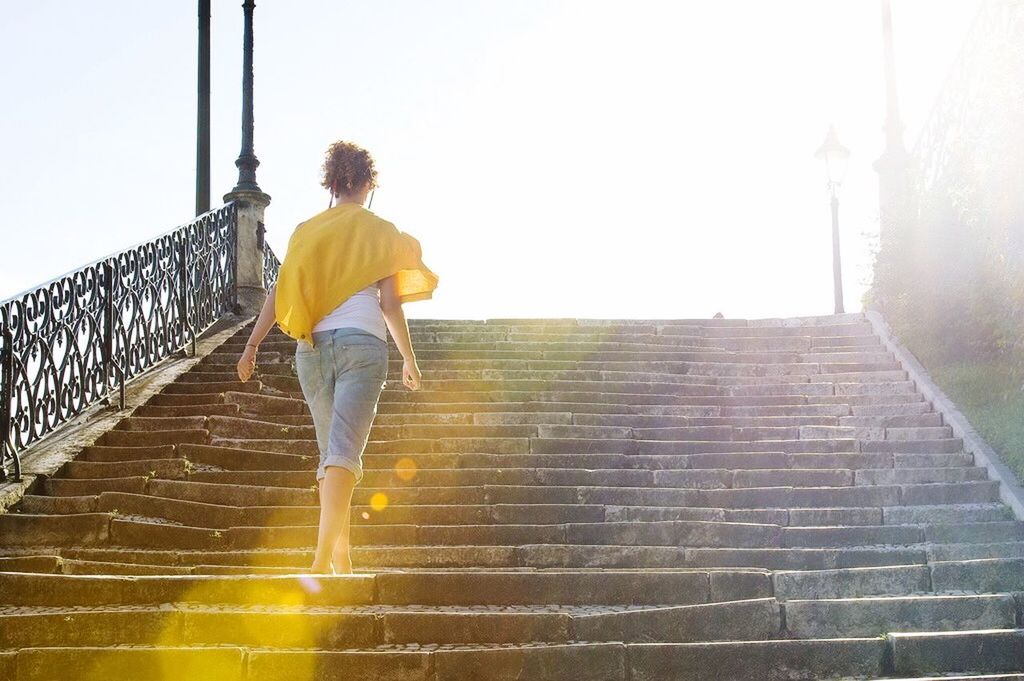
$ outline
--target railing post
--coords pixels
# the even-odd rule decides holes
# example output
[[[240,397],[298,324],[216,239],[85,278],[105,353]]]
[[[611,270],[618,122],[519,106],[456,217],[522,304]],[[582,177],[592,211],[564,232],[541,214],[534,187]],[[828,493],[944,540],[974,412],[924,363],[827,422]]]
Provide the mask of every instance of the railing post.
[[[4,344],[0,352],[0,407],[0,480],[7,479],[6,462],[7,456],[11,458],[13,466],[13,481],[21,482],[21,475],[20,458],[12,440],[12,420],[11,407],[13,399],[13,336],[6,321],[0,323],[0,335]]]
[[[237,206],[235,256],[236,314],[248,316],[259,314],[265,300],[267,291],[264,285],[264,251],[258,245],[261,240],[259,233],[262,227],[264,211],[271,198],[262,192],[234,191],[224,197],[226,201],[235,201]]]
[[[112,283],[113,275],[113,267],[109,260],[103,262],[101,287],[102,303],[102,328],[101,359],[103,372],[104,392],[102,404],[109,406],[110,402],[109,393],[110,389],[113,337]]]
[[[270,204],[270,196],[264,193],[257,184],[255,172],[259,162],[254,153],[254,96],[253,59],[254,47],[253,26],[254,0],[244,0],[242,118],[242,148],[236,164],[239,170],[238,181],[232,191],[223,197],[225,202],[235,201],[237,206],[235,268],[235,313],[248,316],[259,314],[266,297],[263,274],[264,264],[261,232],[265,208]]]

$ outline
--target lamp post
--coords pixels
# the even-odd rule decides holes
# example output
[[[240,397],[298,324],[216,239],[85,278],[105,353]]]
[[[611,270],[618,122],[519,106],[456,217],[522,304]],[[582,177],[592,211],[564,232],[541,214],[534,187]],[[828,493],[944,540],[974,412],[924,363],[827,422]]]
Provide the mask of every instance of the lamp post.
[[[831,197],[833,257],[835,313],[840,314],[844,313],[841,271],[841,265],[839,241],[838,212],[839,205],[838,190],[845,176],[850,154],[849,150],[840,143],[834,126],[830,126],[825,140],[814,156],[824,162],[828,179],[828,187]]]
[[[259,163],[253,149],[254,115],[253,90],[253,14],[255,6],[254,0],[244,0],[243,52],[242,125],[242,146],[240,155],[235,164],[239,170],[237,185],[224,198],[225,203],[233,201],[237,203],[235,278],[235,314],[259,315],[267,294],[264,284],[264,213],[272,198],[262,191],[256,181],[255,171]]]

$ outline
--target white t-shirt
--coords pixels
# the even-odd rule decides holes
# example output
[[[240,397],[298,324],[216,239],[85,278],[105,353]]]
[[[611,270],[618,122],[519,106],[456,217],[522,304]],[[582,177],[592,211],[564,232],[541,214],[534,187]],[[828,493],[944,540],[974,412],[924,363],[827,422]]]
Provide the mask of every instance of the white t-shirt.
[[[363,329],[386,341],[387,337],[386,325],[380,303],[380,294],[379,281],[374,283],[355,293],[317,322],[311,331],[315,332],[345,327],[354,327]]]

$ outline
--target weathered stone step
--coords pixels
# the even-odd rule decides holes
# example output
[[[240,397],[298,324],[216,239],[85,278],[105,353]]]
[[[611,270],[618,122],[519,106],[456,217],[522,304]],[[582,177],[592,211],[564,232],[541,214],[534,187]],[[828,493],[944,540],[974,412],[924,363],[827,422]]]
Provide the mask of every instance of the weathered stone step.
[[[291,603],[346,605],[370,604],[374,602],[375,576],[370,574],[334,575],[327,579],[301,575],[236,577],[232,576],[94,576],[26,574],[10,572],[0,572],[4,606],[57,606],[109,604],[118,605],[153,605],[170,603],[241,604],[272,604]],[[306,586],[311,579],[319,588],[311,589]]]
[[[1004,629],[964,631],[890,633],[886,638],[891,649],[894,671],[899,674],[918,674],[971,671],[984,672],[1024,671],[1024,629],[1008,627]]]
[[[265,681],[318,674],[317,678],[376,679],[383,681],[433,681],[440,678],[462,681],[529,679],[543,678],[549,681],[625,681],[625,643],[607,643],[527,644],[516,645],[498,644],[449,645],[424,648],[415,643],[408,646],[389,644],[372,648],[320,649],[313,647],[299,649],[247,648],[229,646],[191,647],[142,646],[124,647],[41,647],[10,651],[3,663],[10,669],[17,669],[17,681],[40,681],[46,679],[71,677],[81,681],[108,681],[112,678],[159,678],[163,681]]]
[[[240,411],[239,405],[227,403],[219,404],[187,404],[167,406],[159,406],[155,404],[149,403],[135,407],[131,417],[158,417],[167,418],[195,416],[223,415],[227,416],[238,415]]]
[[[1005,591],[1024,591],[1024,557],[1018,558],[999,558],[936,562],[932,566],[932,586],[937,591],[963,590],[989,593]]]
[[[646,410],[664,406],[737,407],[831,406],[838,405],[850,407],[861,406],[923,403],[922,397],[915,393],[885,394],[830,394],[702,395],[676,394],[672,391],[615,392],[594,390],[589,391],[525,390],[515,391],[508,389],[507,383],[501,383],[493,390],[486,392],[478,390],[439,390],[429,383],[416,393],[415,399],[392,380],[383,390],[380,399],[382,404],[415,402],[419,409],[432,410],[439,404],[473,405],[459,409],[463,411],[475,409],[477,404],[538,402],[559,403],[583,403],[589,411],[600,405],[613,405],[620,408],[628,406],[641,406]],[[289,379],[273,386],[294,398],[302,397],[297,383]],[[595,388],[604,387],[598,383]]]
[[[548,411],[544,412],[491,412],[439,415],[435,414],[378,414],[374,422],[375,426],[397,427],[434,426],[481,426],[485,425],[514,426],[532,425],[537,426],[593,426],[631,428],[704,427],[760,428],[797,428],[808,425],[839,426],[842,418],[831,416],[698,417],[644,414],[586,414]],[[240,420],[291,426],[312,426],[314,421],[310,415],[263,415],[242,413],[234,416]],[[875,428],[883,428],[883,417],[849,417],[873,419],[879,423]],[[930,415],[901,417],[907,419],[919,419],[923,425]]]
[[[521,544],[566,544],[575,545],[640,544],[649,546],[736,547],[752,548],[802,545],[796,533],[791,540],[786,533],[796,529],[764,524],[706,521],[655,521],[646,523],[616,522],[533,524],[426,525],[422,524],[353,525],[351,529],[352,544],[367,546],[399,545],[432,546],[440,545],[517,546]],[[310,547],[316,544],[317,525],[289,526],[234,526],[224,529],[139,521],[103,513],[57,516],[18,514],[0,515],[0,545],[48,544],[73,545],[106,544],[123,547],[233,549]],[[877,531],[887,535],[900,535],[899,528],[885,528]],[[891,541],[892,545],[915,541]]]
[[[973,465],[973,457],[965,452],[932,454],[873,452],[789,453],[771,450],[754,452],[730,451],[687,454],[668,453],[580,452],[546,453],[482,452],[470,449],[446,451],[419,451],[403,447],[409,451],[381,451],[363,452],[364,466],[382,468],[408,465],[407,459],[424,468],[493,467],[587,467],[646,469],[657,470],[671,468],[840,468],[851,469],[874,468],[923,468]],[[318,447],[314,441],[254,440],[215,438],[214,448],[236,450],[242,457],[248,452],[269,452],[299,456],[319,457]],[[178,445],[178,452],[193,451],[193,444]],[[259,468],[247,465],[239,467],[248,469]]]
[[[89,445],[82,448],[81,452],[75,461],[113,462],[128,462],[142,460],[175,458],[181,456],[179,448],[184,445],[166,444],[168,445],[144,446],[127,446]]]
[[[685,416],[642,414],[590,414],[566,412],[468,412],[463,414],[379,414],[373,423],[385,426],[435,424],[481,425],[486,424],[509,425],[539,424],[550,425],[615,426],[642,427],[721,426],[753,428],[761,427],[834,426],[883,429],[893,425],[916,427],[941,425],[941,414],[933,414],[887,417],[877,416],[722,416]],[[309,414],[267,415],[240,413],[237,418],[291,426],[310,426],[313,422]]]
[[[23,574],[0,572],[0,583],[5,589],[4,605],[15,606],[131,605],[173,603],[272,605],[290,602],[331,605],[385,604],[390,605],[417,604],[427,606],[459,605],[463,606],[542,605],[556,602],[567,605],[684,605],[768,597],[771,589],[767,571],[740,569],[701,570],[543,570],[459,570],[445,571],[422,569],[323,577],[149,577],[138,579]],[[305,588],[312,578],[318,585],[331,584],[327,592]]]
[[[441,468],[421,468],[411,461],[402,461],[391,468],[373,468],[374,461],[365,457],[363,485],[377,487],[397,487],[419,485],[435,487],[492,484],[525,485],[571,485],[706,489],[784,487],[838,487],[890,485],[906,483],[954,483],[988,479],[984,468],[962,467],[947,469],[881,469],[897,475],[887,475],[880,484],[878,475],[855,481],[853,476],[862,474],[862,470],[816,468],[752,469],[701,468],[644,470],[633,468],[534,468],[513,466]],[[309,471],[315,467],[315,461],[307,461],[300,471],[262,470],[195,471],[189,474],[188,479],[199,482],[286,487],[301,487],[309,484]],[[184,465],[150,465],[146,462],[136,462],[125,473],[140,474],[155,470],[156,477],[178,479],[184,477]],[[81,462],[68,474],[72,477],[105,477],[117,464],[96,464]]]
[[[1011,559],[988,559],[932,562],[928,565],[912,565],[819,570],[813,571],[775,571],[772,576],[774,595],[781,600],[850,598],[858,596],[953,592],[998,593],[1021,592],[1024,588],[1024,558]]]
[[[865,597],[811,600],[791,599],[784,603],[786,630],[796,638],[833,638],[878,636],[897,631],[963,631],[975,629],[1011,629],[1015,627],[1018,610],[1012,593],[978,595],[930,595]]]
[[[1024,545],[1019,541],[1010,541],[1008,542],[980,543],[973,542],[967,543],[936,544],[928,547],[929,561],[960,561],[991,558],[1024,558]]]
[[[659,374],[633,374],[634,379],[612,380],[606,377],[575,379],[544,378],[529,371],[530,378],[468,378],[463,380],[431,375],[428,392],[447,394],[500,393],[513,392],[555,394],[568,392],[612,394],[633,394],[685,396],[712,400],[725,398],[802,397],[813,403],[820,398],[880,397],[896,402],[917,395],[913,381],[831,382],[781,382],[777,383],[724,385],[675,381],[659,381]],[[250,383],[226,382],[190,382],[169,384],[165,391],[175,394],[234,390],[233,386],[248,386]],[[293,376],[266,375],[261,377],[262,382],[281,390],[298,391],[298,379]]]
[[[961,465],[950,467],[883,468],[879,469],[859,469],[854,471],[854,485],[861,485],[931,483],[953,483],[967,481],[988,480],[988,474],[987,469],[981,467]]]
[[[688,506],[722,508],[827,508],[982,503],[997,502],[998,498],[998,481],[840,487],[758,487],[734,489],[650,488],[640,487],[496,485],[374,488],[356,487],[352,503],[366,505],[373,494],[384,494],[388,504],[457,503],[583,503],[627,506]],[[221,484],[191,480],[172,480],[126,477],[94,479],[47,479],[43,487],[45,494],[60,496],[82,496],[114,491],[189,499],[196,501],[234,505],[287,506],[316,504],[314,483],[297,481],[294,488],[240,484]]]
[[[242,605],[179,604],[150,607],[111,605],[0,608],[0,648],[18,648],[48,646],[111,646],[161,644],[195,646],[217,644],[295,648],[320,645],[332,648],[362,647],[389,644],[563,643],[578,640],[601,641],[684,641],[740,640],[775,638],[780,634],[780,608],[772,597],[682,606],[666,605],[621,606],[589,605],[479,605],[464,606],[384,605],[253,607]]]
[[[184,406],[217,405],[225,403],[224,396],[224,392],[216,392],[187,394],[176,394],[161,392],[150,397],[146,404],[148,405],[168,407],[169,406]]]
[[[545,366],[534,366],[534,362],[519,362],[509,361],[497,366],[444,366],[428,366],[430,374],[435,381],[519,381],[523,380],[636,382],[643,381],[663,383],[730,386],[754,385],[903,382],[907,380],[906,371],[901,369],[876,370],[872,365],[862,371],[779,373],[765,375],[725,374],[720,371],[710,371],[706,375],[694,370],[679,374],[677,368],[670,365],[657,365],[641,367],[622,366],[618,363],[609,363],[601,366],[587,367],[575,364],[555,366],[553,362],[544,362]],[[175,380],[183,383],[230,382],[237,379],[237,369],[230,363],[197,367]],[[257,367],[261,380],[268,377],[286,377],[293,374],[288,364],[264,364]],[[389,362],[389,377],[400,377],[401,360],[396,358]]]
[[[264,384],[259,380],[254,379],[244,382],[238,379],[236,374],[236,379],[232,381],[210,382],[172,382],[165,386],[158,395],[165,396],[198,396],[202,399],[206,395],[220,393],[228,391],[258,393],[263,390]]]
[[[569,522],[599,522],[605,520],[605,507],[597,505],[563,504],[511,505],[498,504],[486,505],[452,504],[448,505],[398,505],[379,511],[368,505],[356,505],[351,508],[352,525],[369,523],[374,524],[476,525],[483,524],[555,524]],[[123,514],[149,515],[196,527],[223,529],[231,527],[257,527],[317,525],[319,521],[319,508],[314,506],[228,506],[160,497],[112,492],[86,498],[95,499],[91,509],[106,512],[118,511]],[[32,497],[43,500],[49,497]]]
[[[462,568],[466,566],[498,568],[518,567],[537,568],[626,568],[645,569],[668,568],[750,568],[780,570],[809,570],[888,565],[924,565],[928,560],[926,552],[912,548],[735,548],[610,545],[523,544],[516,546],[449,545],[441,546],[352,546],[352,558],[355,569],[386,568]],[[93,547],[40,547],[34,550],[94,561],[100,556],[109,561],[177,565],[274,565],[291,567],[298,571],[307,569],[313,554],[311,548],[296,548],[288,550],[215,550],[151,549],[97,546]]]
[[[108,478],[116,476],[146,476],[170,479],[184,479],[191,469],[190,462],[183,458],[179,458],[147,459],[124,461],[99,462],[95,461],[69,461],[60,470],[61,475],[70,479],[85,479]]]
[[[642,506],[687,506],[729,508],[823,508],[876,506],[929,505],[952,503],[986,503],[998,501],[998,483],[994,481],[971,482],[947,484],[942,483],[834,488],[807,488],[779,487],[736,489],[694,489],[603,487],[578,486],[570,487],[548,486],[543,488],[508,485],[485,485],[483,489],[488,503],[530,503],[531,497],[546,498],[548,502],[567,503],[574,502]],[[406,490],[394,488],[377,490],[390,496],[403,494]]]
[[[152,431],[134,431],[113,429],[105,432],[96,439],[95,444],[102,445],[142,447],[184,443],[207,443],[209,439],[209,431],[202,429],[179,429]]]
[[[632,506],[605,506],[607,520],[630,520],[713,519],[740,522],[764,522],[787,526],[819,526],[898,525],[904,524],[1000,521],[1012,519],[1012,513],[1008,507],[1000,503],[941,506],[895,507],[866,507],[787,509],[736,509]]]
[[[735,681],[762,681],[766,678],[802,680],[833,678],[839,676],[856,676],[862,678],[879,678],[883,675],[886,644],[883,638],[854,638],[688,643],[643,643],[627,644],[631,670],[630,681],[708,681],[707,670],[714,670],[715,677]]]
[[[128,431],[161,431],[207,429],[208,415],[167,417],[148,417],[134,414],[121,420],[113,427],[117,430]]]

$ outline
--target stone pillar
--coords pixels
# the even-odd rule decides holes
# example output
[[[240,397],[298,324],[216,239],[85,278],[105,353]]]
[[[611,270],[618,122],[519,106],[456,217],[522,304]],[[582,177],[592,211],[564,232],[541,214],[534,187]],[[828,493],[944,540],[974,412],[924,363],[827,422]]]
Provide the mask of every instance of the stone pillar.
[[[260,191],[234,190],[224,196],[224,202],[237,201],[237,217],[236,268],[237,284],[236,313],[243,315],[258,315],[263,305],[267,292],[264,286],[264,250],[266,246],[263,234],[264,212],[270,201],[270,196]]]
[[[253,14],[255,6],[254,0],[244,0],[242,119],[242,149],[236,162],[239,172],[237,185],[224,197],[225,202],[236,201],[238,205],[237,221],[236,268],[237,283],[236,312],[243,315],[258,315],[268,293],[264,287],[264,211],[270,202],[270,196],[262,192],[256,181],[255,172],[259,162],[254,153],[253,44]]]

